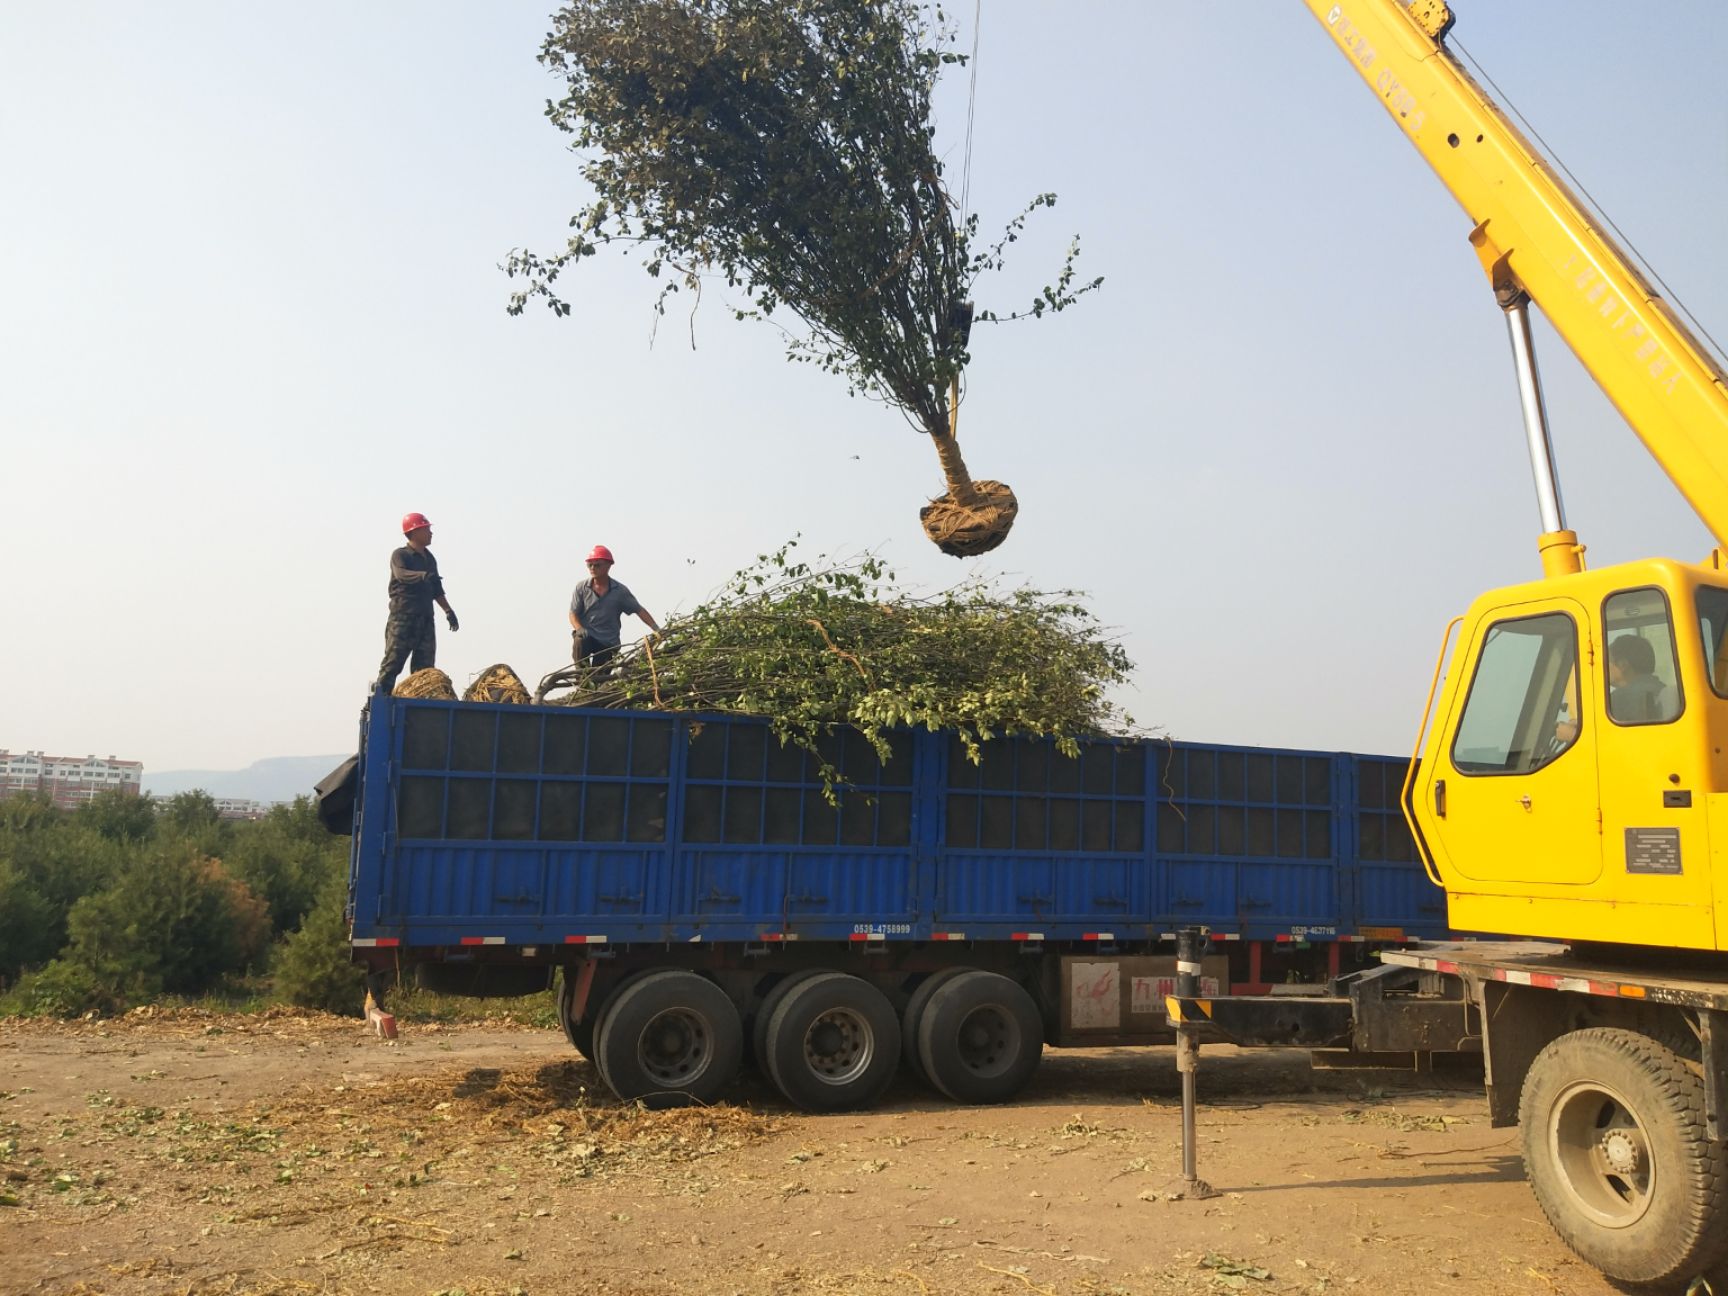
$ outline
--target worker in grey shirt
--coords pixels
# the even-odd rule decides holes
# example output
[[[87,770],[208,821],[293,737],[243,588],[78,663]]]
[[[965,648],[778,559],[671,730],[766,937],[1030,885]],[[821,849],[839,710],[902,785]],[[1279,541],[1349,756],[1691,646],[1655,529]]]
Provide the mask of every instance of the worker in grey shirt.
[[[642,608],[628,588],[609,577],[614,560],[611,551],[605,545],[595,545],[585,561],[589,576],[574,588],[569,615],[573,641],[572,656],[576,664],[597,667],[607,662],[618,652],[621,640],[621,619],[626,614],[634,614],[656,632],[661,629],[652,615]]]

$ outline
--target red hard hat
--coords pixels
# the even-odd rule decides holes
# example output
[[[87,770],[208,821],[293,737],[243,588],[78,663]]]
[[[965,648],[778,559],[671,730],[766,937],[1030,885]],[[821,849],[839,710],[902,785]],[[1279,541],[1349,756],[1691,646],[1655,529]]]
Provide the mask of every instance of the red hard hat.
[[[587,557],[586,562],[602,562],[611,563],[615,561],[612,553],[607,546],[596,544]]]
[[[429,528],[433,525],[424,514],[419,512],[408,512],[402,519],[402,531],[404,535],[408,534],[417,529],[424,528]]]

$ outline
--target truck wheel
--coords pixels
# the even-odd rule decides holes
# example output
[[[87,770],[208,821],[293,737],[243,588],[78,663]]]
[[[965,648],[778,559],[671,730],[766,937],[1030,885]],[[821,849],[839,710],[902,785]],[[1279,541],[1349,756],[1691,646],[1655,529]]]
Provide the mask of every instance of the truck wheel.
[[[595,1038],[595,1061],[610,1088],[623,1100],[638,1099],[652,1109],[715,1101],[735,1078],[743,1052],[742,1026],[732,1001],[713,983],[690,971],[664,970],[642,976],[621,987],[604,1011]]]
[[[865,1106],[873,1102],[893,1079],[900,1055],[900,1029],[894,1010],[880,990],[855,976],[829,971],[791,985],[768,1019],[763,1046],[769,1077],[786,1100],[807,1111],[827,1112]]]
[[[1023,1088],[1035,1070],[1042,1052],[1043,1024],[1034,1001],[1022,987],[1003,975],[972,969],[938,987],[921,1014],[918,1038],[919,1058],[928,1081],[954,1101],[965,1104],[1000,1103],[1013,1097]]]
[[[754,1017],[751,1032],[752,1051],[751,1057],[762,1076],[769,1076],[767,1056],[767,1028],[771,1016],[794,986],[824,973],[826,969],[803,969],[786,974],[769,991],[763,998]]]
[[[904,1066],[920,1081],[929,1085],[929,1078],[918,1055],[919,1026],[930,999],[941,986],[970,970],[965,968],[948,968],[932,973],[917,985],[909,999],[902,1017],[902,1051]]]
[[[571,1020],[574,1004],[575,987],[573,978],[566,969],[560,980],[557,1003],[559,1020],[568,1041],[580,1056],[591,1061],[594,1055],[595,1030],[600,1008],[613,987],[597,976],[591,985],[583,1018],[580,1022]]]
[[[1722,1149],[1706,1139],[1702,1080],[1672,1051],[1638,1032],[1594,1027],[1566,1034],[1545,1047],[1530,1067],[1521,1095],[1520,1124],[1527,1175],[1551,1226],[1573,1250],[1612,1279],[1638,1285],[1684,1281],[1718,1262],[1728,1248],[1728,1220],[1723,1220],[1724,1160]]]

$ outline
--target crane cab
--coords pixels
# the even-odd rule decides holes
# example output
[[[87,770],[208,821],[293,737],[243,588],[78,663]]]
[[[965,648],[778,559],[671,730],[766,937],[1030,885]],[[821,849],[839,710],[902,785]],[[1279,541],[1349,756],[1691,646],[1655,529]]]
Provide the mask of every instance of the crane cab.
[[[1653,560],[1554,577],[1485,594],[1471,606],[1409,788],[1406,809],[1424,853],[1446,890],[1454,930],[1707,950],[1728,946],[1728,570]]]

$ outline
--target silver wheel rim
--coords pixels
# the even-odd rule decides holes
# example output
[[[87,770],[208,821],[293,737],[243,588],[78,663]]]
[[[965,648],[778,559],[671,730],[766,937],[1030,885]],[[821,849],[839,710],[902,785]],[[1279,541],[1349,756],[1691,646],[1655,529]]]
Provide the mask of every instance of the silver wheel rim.
[[[958,1057],[968,1071],[982,1078],[993,1078],[1009,1070],[1019,1053],[1021,1032],[1013,1015],[997,1005],[983,1005],[971,1011],[960,1023],[956,1038]]]
[[[1653,1203],[1659,1172],[1643,1122],[1621,1093],[1599,1081],[1578,1081],[1565,1088],[1551,1109],[1547,1133],[1549,1151],[1564,1190],[1574,1206],[1598,1224],[1611,1228],[1628,1228],[1643,1219]]]
[[[830,1008],[815,1018],[804,1034],[803,1053],[808,1071],[817,1079],[827,1084],[839,1086],[853,1082],[869,1068],[875,1053],[874,1033],[868,1021],[860,1014],[850,1008]]]
[[[712,1059],[713,1041],[706,1018],[688,1008],[676,1007],[659,1012],[645,1024],[638,1038],[637,1055],[643,1070],[655,1082],[668,1088],[686,1087],[704,1072]]]

